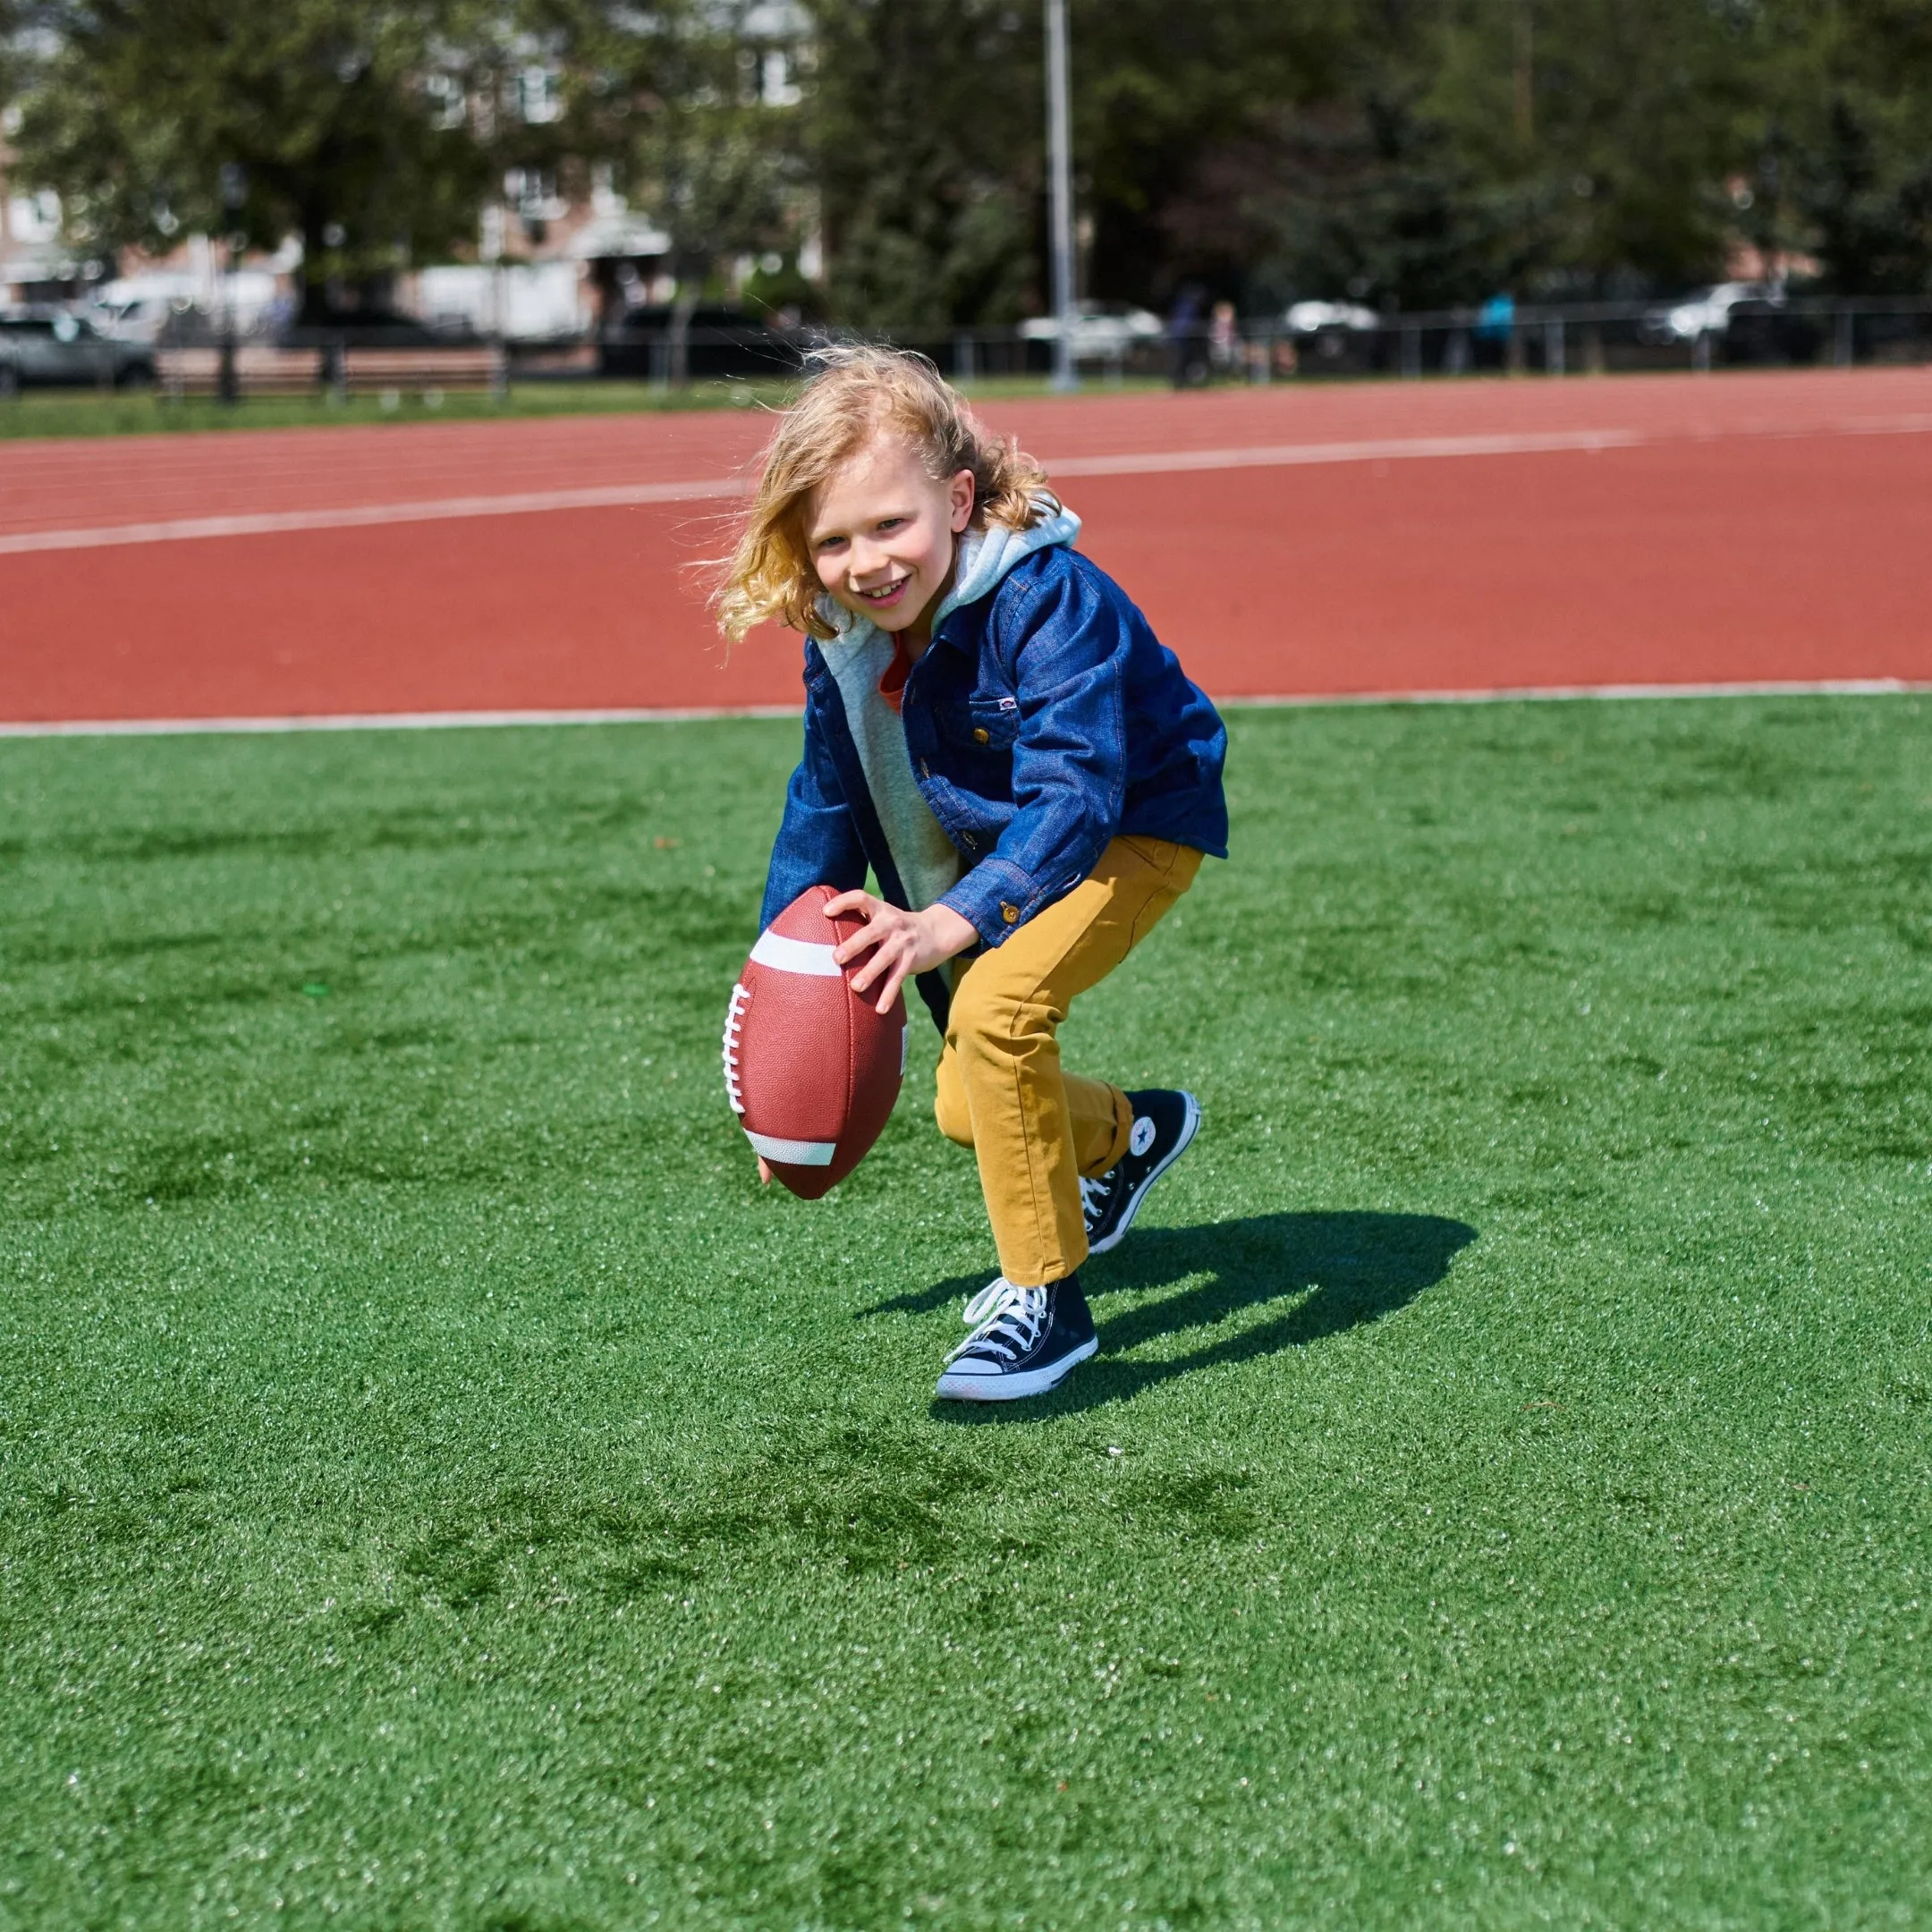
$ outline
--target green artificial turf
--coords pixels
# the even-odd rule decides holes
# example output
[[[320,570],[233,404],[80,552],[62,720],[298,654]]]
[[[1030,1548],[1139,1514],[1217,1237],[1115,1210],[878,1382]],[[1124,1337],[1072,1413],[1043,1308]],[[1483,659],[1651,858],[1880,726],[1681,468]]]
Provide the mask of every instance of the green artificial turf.
[[[247,398],[230,405],[208,397],[174,399],[149,391],[103,393],[81,389],[31,389],[0,401],[0,441],[16,437],[64,437],[583,415],[784,406],[797,386],[784,381],[703,379],[677,389],[637,381],[569,378],[517,381],[499,398],[482,391],[447,391],[432,402],[418,393],[358,394],[340,401],[325,394]],[[1038,398],[1051,394],[1047,377],[990,377],[964,386],[977,401]],[[1080,394],[1117,400],[1123,393],[1162,394],[1169,386],[1146,377],[1112,384],[1089,378]]]
[[[741,1927],[1910,1927],[1932,1919],[1932,705],[1906,698],[1246,712],[1233,719],[1234,850],[1068,1025],[1071,1062],[1127,1082],[1191,1085],[1207,1125],[1121,1251],[1088,1270],[1104,1352],[1052,1400],[1003,1413],[936,1408],[930,1385],[990,1257],[970,1162],[929,1123],[930,1030],[886,1139],[827,1202],[761,1194],[720,1089],[716,1038],[796,735],[790,724],[0,742],[0,1926]]]

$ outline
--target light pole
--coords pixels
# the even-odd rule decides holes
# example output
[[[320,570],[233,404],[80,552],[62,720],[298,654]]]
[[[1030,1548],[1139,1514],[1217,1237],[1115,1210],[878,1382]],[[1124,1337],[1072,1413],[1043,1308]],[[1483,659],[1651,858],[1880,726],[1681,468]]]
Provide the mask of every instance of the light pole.
[[[1052,389],[1069,392],[1080,386],[1074,356],[1075,309],[1068,38],[1065,0],[1046,0],[1046,73],[1053,308],[1056,322]]]
[[[241,164],[232,161],[222,164],[219,170],[219,196],[225,220],[225,272],[222,286],[221,326],[216,394],[224,404],[234,404],[241,399],[236,363],[234,296],[235,263],[240,246],[239,219],[247,194],[247,172]]]

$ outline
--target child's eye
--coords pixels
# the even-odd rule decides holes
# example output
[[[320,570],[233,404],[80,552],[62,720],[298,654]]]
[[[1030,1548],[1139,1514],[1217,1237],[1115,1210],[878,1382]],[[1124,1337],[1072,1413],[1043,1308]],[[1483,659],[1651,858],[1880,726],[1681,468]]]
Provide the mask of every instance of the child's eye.
[[[881,532],[888,531],[901,526],[906,520],[900,516],[893,516],[880,521],[876,527]]]

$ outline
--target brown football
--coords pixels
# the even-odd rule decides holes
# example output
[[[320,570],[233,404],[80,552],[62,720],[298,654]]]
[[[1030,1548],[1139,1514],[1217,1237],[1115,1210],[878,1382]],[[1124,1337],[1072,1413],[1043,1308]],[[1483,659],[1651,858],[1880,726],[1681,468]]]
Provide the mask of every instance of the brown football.
[[[864,920],[852,913],[831,919],[822,909],[838,892],[819,885],[802,893],[762,932],[731,996],[724,1034],[723,1056],[727,1097],[754,1149],[791,1191],[805,1199],[818,1199],[852,1172],[876,1141],[894,1106],[905,1066],[907,1020],[902,996],[882,1016],[869,997],[852,992],[848,979],[870,955],[863,953],[843,970],[833,959],[835,947],[863,928]]]

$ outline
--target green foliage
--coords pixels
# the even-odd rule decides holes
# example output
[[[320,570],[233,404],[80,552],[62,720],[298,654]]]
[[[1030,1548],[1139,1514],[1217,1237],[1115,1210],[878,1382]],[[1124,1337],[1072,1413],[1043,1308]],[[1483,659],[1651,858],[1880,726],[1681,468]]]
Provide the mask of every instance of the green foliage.
[[[561,63],[569,107],[557,136],[565,153],[616,161],[633,202],[648,211],[672,239],[674,271],[693,288],[724,258],[795,251],[807,220],[798,110],[758,97],[758,6],[752,0],[670,4],[646,13],[625,0],[542,0],[535,13]]]
[[[1252,200],[1278,182],[1277,123],[1335,97],[1344,83],[1351,26],[1346,12],[1309,0],[1225,0],[1215,5],[1175,6],[1160,0],[1075,0],[1072,13],[1077,96],[1075,144],[1085,199],[1096,218],[1091,280],[1096,294],[1121,299],[1159,300],[1182,277],[1202,275],[1233,292],[1243,285],[1260,240]]]
[[[1932,6],[1924,0],[1888,0],[1852,7],[1793,0],[1792,31],[1781,49],[1785,69],[1774,114],[1767,116],[1752,184],[1772,226],[1818,255],[1826,286],[1851,292],[1932,291]]]
[[[1473,301],[1503,287],[1530,296],[1632,295],[1721,276],[1734,241],[1817,253],[1829,282],[1852,290],[1932,286],[1932,9],[1919,0],[1849,9],[1818,0],[1352,0],[1319,6],[1283,0],[1180,8],[1154,0],[1075,0],[1072,17],[1080,198],[1095,222],[1087,286],[1097,296],[1159,301],[1195,277],[1258,309],[1298,295],[1354,295],[1411,308]],[[819,9],[826,49],[811,107],[842,310],[856,321],[1004,319],[1039,297],[1040,86],[1036,11],[880,5],[873,0],[831,0]],[[1024,273],[995,276],[1002,250],[1018,256]]]
[[[1749,50],[1720,12],[1669,0],[1585,0],[1558,8],[1529,0],[1469,0],[1447,8],[1414,0],[1359,5],[1344,33],[1335,83],[1309,99],[1270,112],[1211,168],[1246,230],[1241,260],[1258,295],[1357,295],[1410,308],[1476,300],[1501,287],[1537,296],[1621,292],[1691,281],[1720,271],[1731,210],[1716,191],[1742,147],[1741,115],[1750,95]]]
[[[45,53],[26,72],[17,144],[21,174],[60,189],[75,238],[109,252],[131,243],[162,248],[185,231],[233,233],[271,249],[291,232],[304,241],[304,276],[314,290],[333,277],[364,282],[474,237],[477,210],[503,160],[499,148],[469,112],[452,126],[434,87],[488,103],[501,80],[500,10],[482,0],[292,0],[241,7],[208,0],[21,0],[13,13]],[[223,168],[246,171],[240,203],[223,195]]]
[[[991,1258],[972,1165],[930,1123],[930,1030],[882,1144],[826,1204],[759,1191],[718,1087],[721,997],[745,951],[796,724],[0,742],[0,1926],[802,1927],[1751,1926],[1918,1924],[1932,1915],[1932,1618],[1926,1569],[1932,1173],[1932,705],[1910,698],[1247,711],[1232,717],[1234,849],[1067,1025],[1072,1063],[1200,1092],[1206,1128],[1121,1250],[1087,1270],[1103,1352],[1052,1401],[992,1416],[934,1408],[930,1383]]]
[[[579,190],[600,163],[671,233],[680,278],[695,290],[733,257],[787,258],[822,218],[830,311],[847,324],[928,331],[1015,320],[1043,304],[1042,40],[1038,0],[813,0],[801,103],[759,99],[758,52],[779,28],[754,0],[302,0],[240,9],[218,0],[0,0],[0,37],[22,106],[17,173],[63,191],[78,236],[102,250],[234,225],[264,243],[300,233],[313,280],[362,279],[467,245],[506,167],[542,168]],[[1298,295],[1355,295],[1414,309],[1513,290],[1527,297],[1631,296],[1720,276],[1737,242],[1818,263],[1826,285],[1854,292],[1932,288],[1932,4],[1918,0],[1072,0],[1078,199],[1091,222],[1083,285],[1096,297],[1163,304],[1190,278],[1258,310]],[[506,111],[506,81],[532,59],[561,75],[564,111],[538,124]],[[248,195],[233,216],[219,204],[218,171],[231,161],[247,167]]]
[[[936,329],[955,322],[1008,323],[1036,304],[1042,92],[1036,11],[1013,8],[1007,0],[820,0],[813,9],[818,39],[810,86],[809,153],[822,195],[832,301],[843,318],[863,325]]]

